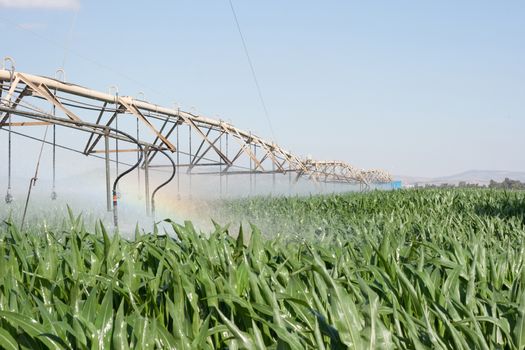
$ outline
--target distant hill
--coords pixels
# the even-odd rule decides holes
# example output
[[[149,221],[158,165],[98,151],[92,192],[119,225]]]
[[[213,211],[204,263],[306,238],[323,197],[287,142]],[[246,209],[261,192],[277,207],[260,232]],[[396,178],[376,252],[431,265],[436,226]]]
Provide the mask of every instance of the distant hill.
[[[494,180],[500,182],[507,178],[514,180],[525,181],[525,172],[509,171],[501,171],[479,170],[471,170],[465,172],[449,176],[438,178],[433,179],[433,181],[438,182],[459,183],[457,182],[463,181],[471,183],[488,184],[490,180]]]
[[[500,182],[507,178],[514,180],[518,180],[525,183],[525,172],[513,171],[483,170],[470,170],[464,172],[452,175],[433,178],[424,177],[402,176],[397,176],[394,178],[401,180],[403,183],[411,185],[418,184],[422,185],[427,184],[439,184],[444,183],[453,184],[457,184],[462,181],[469,183],[475,183],[483,185],[487,184],[492,180]]]

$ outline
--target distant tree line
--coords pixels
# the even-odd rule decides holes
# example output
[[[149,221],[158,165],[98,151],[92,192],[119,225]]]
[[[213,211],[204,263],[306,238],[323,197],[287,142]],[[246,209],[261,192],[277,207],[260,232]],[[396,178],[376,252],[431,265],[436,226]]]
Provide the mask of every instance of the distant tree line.
[[[475,183],[469,183],[464,181],[460,181],[457,185],[453,184],[444,183],[440,184],[426,184],[423,186],[415,184],[417,185],[414,187],[435,188],[491,188],[496,189],[519,190],[525,190],[525,183],[518,180],[513,180],[506,177],[502,182],[498,182],[494,180],[490,180],[488,185],[479,184]]]
[[[518,180],[512,180],[508,178],[504,178],[506,179],[500,183],[497,182],[493,180],[491,180],[488,186],[490,188],[507,189],[511,189],[524,190],[525,188],[525,183],[522,182]]]

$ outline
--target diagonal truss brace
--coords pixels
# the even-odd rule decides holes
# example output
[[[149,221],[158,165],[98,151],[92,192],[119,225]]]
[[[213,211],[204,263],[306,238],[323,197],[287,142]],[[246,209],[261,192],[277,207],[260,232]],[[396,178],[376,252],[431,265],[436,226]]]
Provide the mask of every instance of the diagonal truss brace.
[[[63,105],[49,89],[45,85],[41,83],[39,84],[35,84],[25,77],[20,73],[15,73],[20,80],[21,81],[31,88],[31,90],[42,97],[53,105],[61,110],[72,120],[76,121],[81,122],[82,120],[72,112]]]
[[[118,97],[118,101],[121,105],[125,107],[127,111],[134,115],[140,120],[148,126],[153,132],[172,152],[176,151],[175,146],[168,141],[151,123],[133,103],[132,99],[128,97]]]

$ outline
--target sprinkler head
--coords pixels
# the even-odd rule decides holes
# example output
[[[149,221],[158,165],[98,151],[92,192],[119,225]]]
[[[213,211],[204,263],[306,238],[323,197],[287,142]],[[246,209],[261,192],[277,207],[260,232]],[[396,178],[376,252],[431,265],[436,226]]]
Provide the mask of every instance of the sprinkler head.
[[[9,190],[8,189],[6,196],[5,195],[5,200],[6,204],[9,204],[13,202],[13,198],[14,199]]]
[[[56,200],[57,198],[57,193],[53,190],[51,194],[51,200]]]

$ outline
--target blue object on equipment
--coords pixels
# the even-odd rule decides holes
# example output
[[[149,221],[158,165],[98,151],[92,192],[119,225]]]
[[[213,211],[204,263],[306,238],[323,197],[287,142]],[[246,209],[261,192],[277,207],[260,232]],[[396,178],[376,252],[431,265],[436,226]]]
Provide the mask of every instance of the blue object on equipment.
[[[392,181],[391,184],[391,188],[394,189],[401,189],[402,187],[402,182],[400,181]]]

